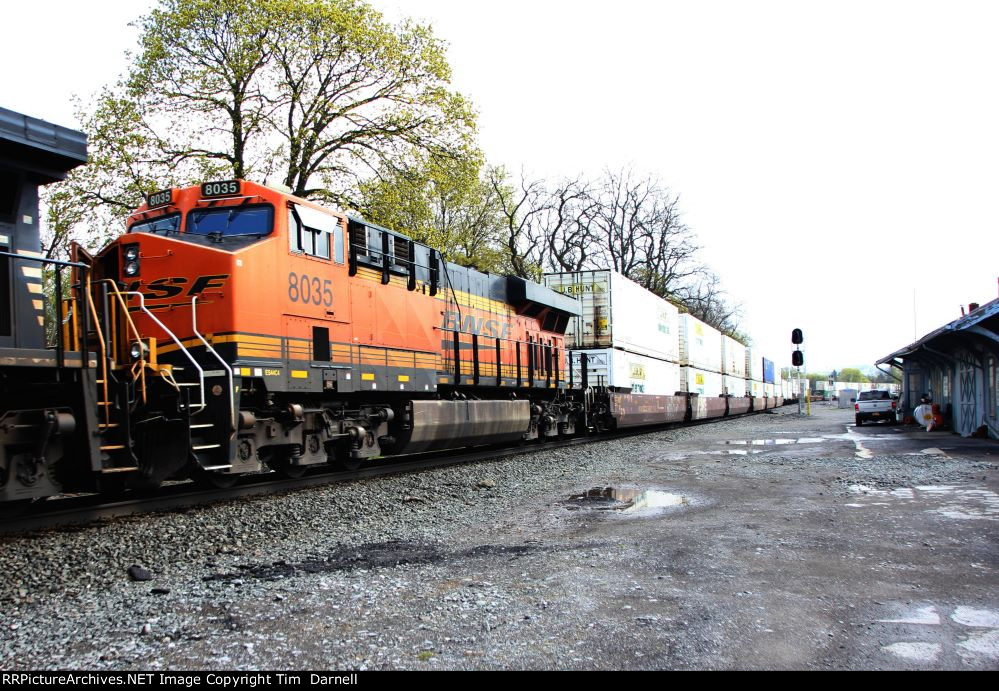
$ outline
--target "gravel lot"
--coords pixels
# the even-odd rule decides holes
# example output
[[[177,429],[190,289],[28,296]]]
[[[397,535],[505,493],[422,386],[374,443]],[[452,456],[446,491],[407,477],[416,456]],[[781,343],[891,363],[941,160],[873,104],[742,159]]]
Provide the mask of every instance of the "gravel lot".
[[[0,664],[2,669],[228,669],[733,668],[994,669],[999,667],[999,551],[995,529],[999,514],[999,444],[910,428],[852,427],[852,412],[816,405],[811,418],[799,418],[791,407],[769,414],[595,444],[569,451],[548,450],[504,460],[259,498],[0,541]],[[151,580],[134,582],[127,571],[134,564],[148,569]],[[631,502],[630,496],[649,490],[663,493]]]

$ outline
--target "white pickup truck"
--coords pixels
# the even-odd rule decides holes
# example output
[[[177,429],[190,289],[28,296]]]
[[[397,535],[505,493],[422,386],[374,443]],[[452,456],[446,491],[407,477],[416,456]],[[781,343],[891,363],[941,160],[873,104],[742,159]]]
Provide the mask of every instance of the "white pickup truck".
[[[884,421],[890,425],[896,424],[897,420],[896,412],[897,408],[897,401],[892,398],[890,392],[882,390],[861,391],[855,403],[855,416],[856,426],[862,426],[865,421]]]

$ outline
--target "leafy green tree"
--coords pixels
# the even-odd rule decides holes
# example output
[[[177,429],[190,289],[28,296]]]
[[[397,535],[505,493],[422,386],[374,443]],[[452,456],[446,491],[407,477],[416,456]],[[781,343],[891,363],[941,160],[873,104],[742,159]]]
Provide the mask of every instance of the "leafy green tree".
[[[508,268],[508,261],[500,243],[504,220],[499,197],[490,183],[490,176],[502,175],[501,171],[488,167],[481,152],[472,149],[457,157],[428,156],[414,151],[414,163],[404,168],[393,168],[360,185],[361,208],[366,218],[384,226],[405,232],[415,239],[443,251],[448,259],[486,271],[501,272]]]
[[[868,383],[869,379],[857,368],[843,368],[838,372],[837,379],[838,381],[854,383]]]
[[[287,184],[296,195],[356,207],[359,183],[376,171],[407,167],[414,150],[433,157],[458,158],[471,144],[476,122],[469,102],[450,87],[450,70],[441,41],[425,26],[407,20],[393,26],[362,0],[163,0],[138,23],[141,33],[138,49],[123,81],[102,91],[82,122],[91,139],[91,163],[65,185],[63,194],[88,209],[94,226],[119,220],[142,201],[142,194],[171,185],[224,176]]]

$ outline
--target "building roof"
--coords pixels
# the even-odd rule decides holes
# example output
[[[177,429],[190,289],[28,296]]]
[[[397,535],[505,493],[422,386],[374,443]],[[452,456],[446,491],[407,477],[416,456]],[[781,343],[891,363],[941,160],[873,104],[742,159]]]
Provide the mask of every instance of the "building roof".
[[[939,350],[953,344],[962,345],[974,340],[982,340],[989,341],[993,347],[999,346],[999,298],[980,306],[967,314],[925,335],[918,340],[878,360],[876,364],[893,364],[896,359],[915,358],[924,353],[940,355]]]
[[[87,136],[83,133],[0,107],[0,159],[32,173],[42,182],[52,182],[63,179],[69,170],[87,162]]]

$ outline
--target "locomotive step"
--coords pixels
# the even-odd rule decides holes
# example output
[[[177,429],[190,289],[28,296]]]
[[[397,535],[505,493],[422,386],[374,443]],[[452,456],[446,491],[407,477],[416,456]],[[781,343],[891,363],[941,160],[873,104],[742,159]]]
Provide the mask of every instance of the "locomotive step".
[[[233,466],[230,463],[225,465],[220,465],[203,467],[202,470],[209,471],[213,471],[220,470],[229,469]]]
[[[221,444],[210,444],[206,445],[202,445],[192,446],[192,450],[197,451],[213,449],[221,448]]]
[[[197,424],[189,425],[190,429],[200,429],[214,427],[214,423],[203,423],[201,424]]]
[[[101,429],[103,429],[116,428],[120,426],[120,423],[101,423],[97,426]]]
[[[100,447],[100,451],[121,450],[125,449],[125,445],[106,445]]]
[[[135,467],[128,467],[102,468],[101,471],[102,473],[107,474],[125,472],[130,472],[140,470],[137,466]]]

